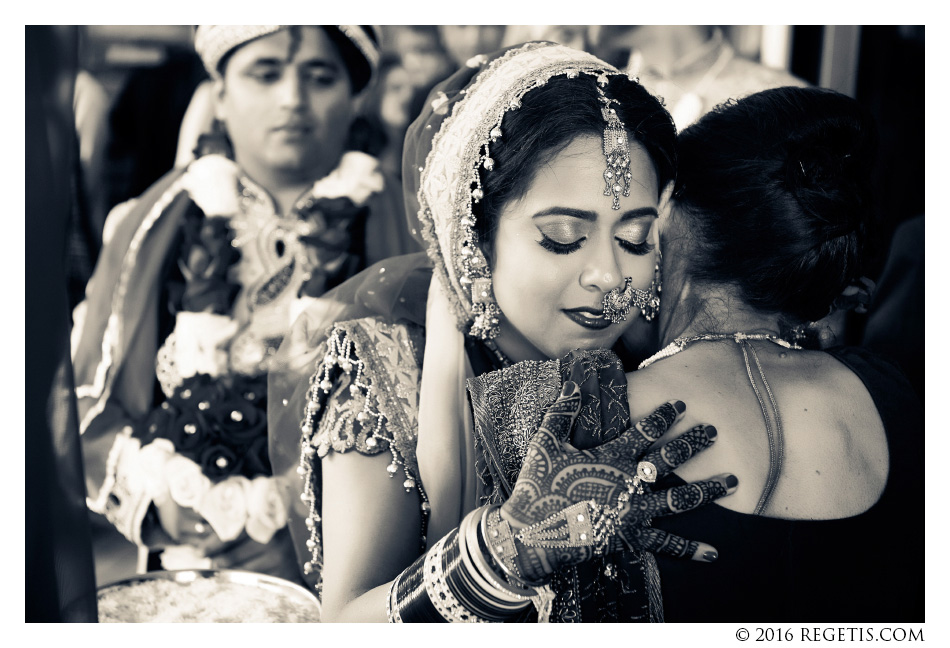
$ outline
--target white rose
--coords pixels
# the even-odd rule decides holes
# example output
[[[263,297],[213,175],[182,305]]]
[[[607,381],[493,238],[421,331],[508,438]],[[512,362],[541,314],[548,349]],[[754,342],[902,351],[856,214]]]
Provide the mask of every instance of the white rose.
[[[222,155],[213,154],[203,156],[190,165],[181,180],[183,187],[207,216],[229,216],[238,212],[238,180],[239,170],[235,163]]]
[[[170,495],[179,506],[195,509],[210,489],[212,485],[211,481],[202,473],[200,466],[191,460],[179,454],[174,454],[165,465],[165,472]]]
[[[255,541],[265,545],[270,541],[276,531],[286,526],[288,515],[288,505],[274,479],[261,476],[250,481],[247,493],[248,515],[246,526],[247,533]]]
[[[379,170],[379,163],[377,159],[364,153],[355,151],[349,151],[342,156],[339,166],[327,176],[316,182],[313,187],[313,193],[316,197],[329,198],[348,197],[357,205],[364,203],[371,195],[382,190],[384,186],[384,179]]]
[[[248,479],[242,476],[234,475],[210,487],[195,510],[207,520],[221,540],[225,542],[236,539],[244,528],[247,517],[247,498],[246,491],[250,483]]]
[[[238,331],[238,323],[227,316],[209,313],[181,311],[177,314],[174,332],[174,348],[173,361],[179,375],[183,379],[199,373],[205,373],[216,378],[227,370],[228,364],[227,345]]]
[[[170,496],[169,487],[166,477],[166,464],[175,454],[174,444],[169,439],[156,439],[139,450],[139,468],[144,479],[148,496],[157,503],[162,503]]]

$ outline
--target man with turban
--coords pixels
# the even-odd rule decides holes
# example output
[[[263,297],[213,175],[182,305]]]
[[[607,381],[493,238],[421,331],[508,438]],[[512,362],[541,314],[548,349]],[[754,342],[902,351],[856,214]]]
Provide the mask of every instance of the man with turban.
[[[213,81],[214,129],[200,140],[195,162],[170,172],[138,198],[115,207],[106,222],[103,250],[82,304],[76,309],[72,348],[89,506],[139,547],[163,550],[163,568],[238,567],[298,578],[285,525],[287,505],[270,483],[263,415],[268,363],[295,316],[308,302],[377,260],[417,250],[406,228],[398,186],[386,181],[375,158],[348,148],[360,98],[375,76],[379,53],[375,30],[359,26],[201,26],[195,32],[195,45]]]

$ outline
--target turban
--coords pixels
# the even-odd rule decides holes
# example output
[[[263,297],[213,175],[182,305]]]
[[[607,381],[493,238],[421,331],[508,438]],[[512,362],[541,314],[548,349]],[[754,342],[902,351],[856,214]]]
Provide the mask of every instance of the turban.
[[[195,48],[212,78],[220,78],[219,64],[226,55],[236,48],[258,38],[269,35],[290,27],[289,25],[199,25],[195,33]],[[369,71],[366,82],[358,83],[355,77],[353,68],[356,61],[349,60],[345,52],[341,52],[357,91],[361,89],[375,73],[378,66],[379,56],[378,38],[374,28],[367,26],[325,26],[339,31],[356,49]]]

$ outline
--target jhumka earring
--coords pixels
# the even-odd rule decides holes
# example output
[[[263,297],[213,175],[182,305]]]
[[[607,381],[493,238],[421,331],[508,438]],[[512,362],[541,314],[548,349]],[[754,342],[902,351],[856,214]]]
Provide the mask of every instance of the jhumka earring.
[[[490,277],[483,277],[472,280],[473,312],[473,323],[470,329],[470,334],[482,340],[490,340],[498,335],[500,322],[501,312],[494,298],[492,290],[492,281]]]
[[[654,278],[649,291],[632,287],[632,277],[626,277],[623,286],[615,288],[607,292],[603,298],[603,311],[605,319],[613,323],[620,323],[626,320],[631,308],[637,307],[646,321],[651,321],[657,315],[660,303],[661,282],[660,273],[660,261],[659,256],[655,266]]]

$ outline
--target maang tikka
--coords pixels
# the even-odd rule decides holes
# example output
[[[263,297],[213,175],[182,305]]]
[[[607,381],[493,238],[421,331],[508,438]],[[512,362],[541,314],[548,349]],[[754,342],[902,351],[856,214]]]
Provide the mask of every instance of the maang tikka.
[[[603,87],[607,78],[603,78],[603,82],[598,81],[597,90],[600,101],[604,104],[601,109],[603,117],[606,123],[603,135],[603,150],[607,163],[607,167],[603,175],[606,184],[603,195],[613,197],[612,207],[615,211],[620,209],[620,196],[621,192],[627,198],[630,194],[630,185],[632,174],[629,169],[630,162],[628,137],[626,129],[623,123],[619,118],[611,104],[619,103],[616,99],[608,98],[604,92]]]

